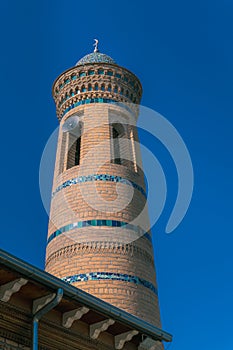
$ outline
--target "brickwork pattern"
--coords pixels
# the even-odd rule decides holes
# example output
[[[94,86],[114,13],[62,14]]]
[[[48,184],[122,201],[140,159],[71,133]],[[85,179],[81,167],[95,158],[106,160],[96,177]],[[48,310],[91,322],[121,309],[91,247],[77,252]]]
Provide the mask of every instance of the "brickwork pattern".
[[[131,104],[139,104],[142,93],[142,88],[140,82],[136,76],[126,69],[115,64],[97,63],[93,63],[71,68],[58,77],[53,86],[53,93],[56,104],[58,118],[61,119],[62,115],[66,108],[76,102],[89,98],[107,98],[115,100],[119,102],[123,102]]]
[[[78,177],[94,174],[108,174],[114,176],[119,176],[136,184],[146,191],[139,148],[137,144],[138,136],[136,126],[137,106],[133,115],[117,105],[95,103],[77,107],[67,112],[62,116],[67,107],[80,99],[100,97],[111,98],[118,102],[133,103],[139,103],[141,98],[142,90],[140,82],[132,73],[117,65],[105,63],[79,66],[67,71],[56,80],[53,89],[58,118],[61,120],[58,140],[56,161],[54,173],[53,192],[65,182]],[[96,272],[131,275],[147,281],[156,287],[156,278],[154,264],[152,242],[143,236],[139,238],[137,233],[125,227],[92,226],[72,229],[53,238],[47,245],[46,258],[46,270],[60,278],[80,274],[86,274]],[[48,234],[48,238],[56,231],[62,227],[81,221],[90,220],[113,220],[130,223],[134,222],[145,208],[144,214],[137,225],[142,228],[149,222],[147,210],[146,196],[136,188],[123,183],[117,183],[113,181],[89,181],[62,188],[52,197]],[[99,279],[75,282],[72,284],[86,291],[155,325],[160,326],[159,308],[157,295],[151,289],[130,282],[111,279],[105,280]],[[73,115],[78,115],[82,128],[80,156],[80,165],[71,167],[67,166],[69,142],[68,132],[64,132],[63,124]],[[112,129],[121,126],[120,152],[121,164],[117,164],[111,159],[114,149]]]

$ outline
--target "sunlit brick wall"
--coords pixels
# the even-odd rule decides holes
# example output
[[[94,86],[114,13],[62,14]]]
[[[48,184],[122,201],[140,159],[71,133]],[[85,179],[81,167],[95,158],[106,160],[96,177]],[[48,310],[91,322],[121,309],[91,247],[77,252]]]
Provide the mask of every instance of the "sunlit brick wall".
[[[132,106],[132,102],[139,103],[141,96],[141,86],[139,80],[131,73],[117,65],[94,65],[96,75],[87,76],[91,66],[75,68],[60,76],[54,86],[54,93],[58,116],[61,120],[56,159],[48,236],[48,242],[46,254],[46,271],[51,273],[84,290],[155,325],[160,326],[160,322],[157,291],[152,242],[150,232],[144,232],[133,222],[146,206],[146,192],[143,172],[141,168],[141,157],[137,146],[138,138],[136,127],[136,118],[137,106]],[[63,130],[63,126],[69,118],[78,114],[82,128],[80,154],[80,164],[72,167],[67,166],[69,147],[69,134]],[[111,159],[114,148],[112,135],[113,125],[122,124],[123,135],[120,139],[120,146],[121,163],[117,164]],[[121,105],[111,103],[103,98],[113,99],[117,102],[131,103],[134,116]],[[74,107],[75,103],[98,97],[98,102],[82,104]],[[73,81],[71,76],[78,75],[78,70],[87,74]],[[148,221],[147,209],[141,221]],[[115,77],[114,71],[120,71],[121,79]],[[99,69],[103,70],[105,74],[97,75]],[[127,82],[123,79],[124,73],[129,77]],[[62,96],[58,89],[63,83]],[[113,76],[106,75],[109,70],[113,71]],[[93,91],[87,91],[90,83]],[[99,91],[94,89],[97,82]],[[117,84],[117,91],[112,88]],[[72,106],[71,110],[67,110],[68,106]],[[134,79],[134,85],[129,83]]]

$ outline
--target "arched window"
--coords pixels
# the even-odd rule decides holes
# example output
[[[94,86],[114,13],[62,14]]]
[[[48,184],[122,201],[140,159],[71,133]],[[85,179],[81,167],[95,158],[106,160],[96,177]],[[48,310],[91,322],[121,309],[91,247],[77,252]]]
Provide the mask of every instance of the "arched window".
[[[90,84],[88,84],[88,91],[92,91],[92,85]]]
[[[114,89],[114,93],[118,93],[118,86],[115,86]]]
[[[111,88],[112,90],[110,83],[108,86],[108,91],[111,92]]]
[[[82,128],[82,125],[80,121],[75,128],[68,132],[68,145],[67,164],[67,169],[69,169],[75,166],[80,165],[81,151]]]
[[[71,80],[76,80],[77,79],[77,75],[76,74],[72,74],[71,76]]]
[[[84,85],[82,85],[81,92],[86,92],[86,89]]]
[[[124,130],[123,126],[119,123],[114,123],[110,125],[111,131],[111,162],[117,164],[122,164],[121,156],[120,143],[120,139],[123,135],[124,134]]]
[[[75,166],[80,164],[80,158],[81,142],[81,136],[77,139],[76,143],[75,152]]]
[[[98,84],[96,82],[94,89],[95,87],[95,91],[98,91]]]
[[[101,86],[101,90],[104,91],[105,91],[105,85],[103,83]]]

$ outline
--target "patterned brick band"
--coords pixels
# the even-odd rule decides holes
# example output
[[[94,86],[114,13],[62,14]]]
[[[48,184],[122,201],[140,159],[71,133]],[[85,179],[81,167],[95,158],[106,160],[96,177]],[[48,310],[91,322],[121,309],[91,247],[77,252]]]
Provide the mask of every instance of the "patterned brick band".
[[[67,246],[61,248],[49,255],[46,260],[46,267],[52,262],[56,262],[61,259],[66,259],[84,253],[85,255],[90,254],[97,254],[112,253],[116,254],[127,255],[130,257],[134,257],[144,261],[148,264],[154,266],[154,261],[153,256],[147,250],[143,249],[135,244],[131,243],[125,243],[113,241],[86,241],[88,242],[77,243]]]
[[[48,244],[55,238],[64,233],[74,229],[87,227],[94,226],[94,227],[99,226],[115,227],[119,227],[132,230],[136,232],[139,236],[143,236],[151,241],[151,237],[149,234],[144,232],[140,227],[125,222],[113,220],[108,220],[97,219],[93,220],[87,220],[69,224],[62,227],[57,230],[50,235],[47,241],[47,245]]]
[[[78,274],[71,276],[63,277],[62,280],[70,284],[78,282],[82,282],[92,280],[114,280],[128,282],[134,283],[138,285],[141,285],[149,289],[158,296],[158,292],[157,289],[152,283],[141,278],[137,276],[129,275],[120,273],[104,272],[89,272],[91,273],[82,274]]]
[[[57,187],[53,193],[52,192],[52,197],[58,192],[64,188],[71,186],[75,184],[83,183],[91,181],[107,181],[125,184],[131,186],[139,191],[142,195],[146,197],[146,193],[142,187],[138,185],[134,182],[121,177],[122,176],[116,176],[108,174],[94,174],[90,175],[84,176],[79,176],[70,180],[65,181],[64,183]]]
[[[65,114],[74,108],[79,106],[82,105],[93,103],[104,103],[115,104],[127,110],[128,112],[133,113],[132,109],[131,108],[127,106],[127,104],[110,99],[102,98],[90,98],[92,99],[87,99],[79,101],[71,105],[64,110],[61,116],[63,117]]]

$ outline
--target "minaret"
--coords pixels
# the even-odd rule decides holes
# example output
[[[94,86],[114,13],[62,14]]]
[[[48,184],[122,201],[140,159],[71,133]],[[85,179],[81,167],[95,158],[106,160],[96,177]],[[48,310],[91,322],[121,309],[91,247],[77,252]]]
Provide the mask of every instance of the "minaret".
[[[128,70],[116,64],[112,58],[99,52],[97,39],[94,52],[81,58],[75,66],[61,74],[56,80],[53,87],[53,95],[60,125],[57,148],[46,255],[46,271],[81,289],[153,324],[160,327],[158,300],[151,233],[144,230],[145,223],[149,221],[146,208],[146,192],[141,162],[136,125],[142,89],[139,79]]]

